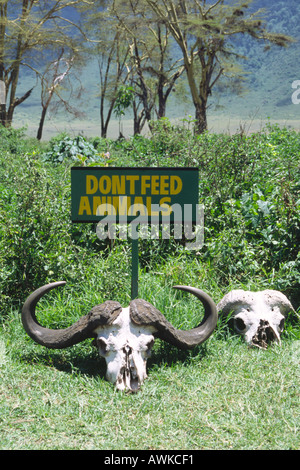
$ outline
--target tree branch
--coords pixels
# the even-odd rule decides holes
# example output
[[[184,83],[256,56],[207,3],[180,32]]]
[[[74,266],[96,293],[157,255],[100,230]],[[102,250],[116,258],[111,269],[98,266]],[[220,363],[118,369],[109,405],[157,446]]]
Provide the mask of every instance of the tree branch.
[[[15,98],[13,106],[15,107],[19,105],[25,101],[31,94],[34,88],[34,87],[32,88],[25,93],[21,98]]]

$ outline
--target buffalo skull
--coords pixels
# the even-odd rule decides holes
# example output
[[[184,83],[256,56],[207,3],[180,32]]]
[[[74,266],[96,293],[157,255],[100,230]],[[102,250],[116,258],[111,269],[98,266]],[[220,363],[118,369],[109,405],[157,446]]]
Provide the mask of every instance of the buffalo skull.
[[[221,301],[217,304],[217,310],[219,313],[226,314],[233,312],[233,325],[236,332],[244,337],[246,343],[250,346],[255,346],[263,349],[267,348],[268,344],[274,341],[280,344],[280,337],[284,328],[285,318],[288,313],[294,310],[292,305],[285,295],[278,291],[274,290],[266,290],[258,292],[254,292],[241,290],[233,290],[224,296]]]
[[[176,329],[168,322],[162,313],[149,303],[141,299],[131,301],[129,307],[123,308],[117,301],[107,301],[92,308],[90,312],[66,329],[54,330],[42,327],[37,321],[35,313],[36,304],[47,292],[56,287],[64,285],[63,281],[48,284],[34,291],[26,300],[22,310],[22,321],[25,330],[34,341],[46,347],[60,349],[74,345],[88,338],[94,338],[100,355],[105,358],[107,366],[107,379],[115,385],[117,389],[124,390],[137,391],[146,377],[146,362],[150,354],[155,338],[159,338],[181,349],[190,349],[204,342],[212,333],[216,326],[217,320],[217,310],[214,302],[204,291],[188,286],[175,286],[175,288],[192,293],[201,301],[204,307],[204,317],[202,321],[196,328],[186,331]]]

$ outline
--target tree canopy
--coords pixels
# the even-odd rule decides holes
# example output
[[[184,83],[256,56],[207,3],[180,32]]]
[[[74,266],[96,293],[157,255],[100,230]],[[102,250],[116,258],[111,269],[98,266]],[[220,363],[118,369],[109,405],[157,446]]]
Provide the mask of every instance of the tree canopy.
[[[233,76],[240,72],[235,70],[233,66],[236,58],[241,57],[232,47],[231,37],[238,35],[248,35],[253,39],[275,44],[282,47],[286,46],[293,40],[286,35],[268,32],[261,9],[248,13],[248,8],[252,0],[235,2],[233,6],[222,0],[210,2],[195,0],[145,0],[156,16],[156,21],[162,22],[167,28],[180,49],[195,110],[196,132],[200,133],[207,129],[207,113],[208,100],[213,88],[222,76]]]
[[[11,125],[15,108],[28,99],[31,94],[33,87],[27,90],[21,97],[17,97],[18,83],[21,69],[31,69],[39,76],[43,64],[57,53],[62,47],[66,50],[71,48],[73,57],[78,55],[81,49],[81,44],[74,31],[79,31],[79,25],[70,20],[65,14],[68,8],[78,9],[88,2],[84,0],[58,0],[54,1],[24,0],[0,0],[0,79],[4,84],[6,92],[6,98],[5,103],[0,104],[0,123],[6,127]]]
[[[103,0],[0,0],[0,80],[6,92],[6,100],[0,101],[0,122],[5,126],[11,125],[15,108],[30,97],[34,85],[17,98],[17,91],[20,72],[27,68],[34,71],[44,85],[47,67],[59,59],[62,47],[74,63],[83,55],[98,58],[100,77],[99,83],[101,134],[106,137],[109,122],[121,87],[129,87],[133,90],[130,105],[132,107],[135,133],[140,133],[146,122],[165,116],[167,100],[184,76],[195,110],[195,132],[200,133],[207,129],[207,111],[210,98],[216,85],[223,80],[234,80],[235,85],[243,79],[241,60],[246,57],[239,52],[235,38],[247,37],[254,41],[263,43],[267,49],[272,45],[285,47],[292,42],[292,38],[280,32],[269,31],[263,9],[255,9],[252,0],[241,0],[234,2],[223,0],[115,0],[111,1]],[[43,103],[48,102],[44,88]]]

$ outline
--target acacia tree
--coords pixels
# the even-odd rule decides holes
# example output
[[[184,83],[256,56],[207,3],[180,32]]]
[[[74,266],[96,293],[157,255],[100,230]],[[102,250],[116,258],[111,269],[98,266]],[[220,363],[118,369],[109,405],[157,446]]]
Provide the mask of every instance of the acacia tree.
[[[207,114],[208,100],[213,88],[222,76],[232,74],[231,65],[239,55],[233,48],[231,39],[235,36],[240,34],[249,36],[256,40],[272,43],[281,46],[286,46],[292,39],[282,34],[268,32],[260,10],[249,14],[247,10],[252,0],[241,0],[229,6],[224,0],[218,0],[211,2],[204,0],[144,0],[156,16],[156,21],[164,24],[180,48],[189,87],[195,110],[195,133],[201,133],[207,129]]]
[[[117,30],[112,37],[106,39],[105,43],[101,43],[98,47],[98,59],[100,78],[100,110],[101,136],[106,137],[107,135],[108,127],[115,105],[118,96],[118,92],[120,85],[124,85],[127,81],[129,73],[126,64],[129,53],[129,47],[124,44],[120,31]]]
[[[140,133],[145,123],[150,122],[154,109],[157,119],[165,117],[166,113],[167,102],[171,92],[175,89],[175,84],[182,74],[184,70],[180,60],[175,59],[171,60],[169,46],[170,34],[163,24],[149,24],[147,27],[147,36],[136,36],[132,37],[131,54],[132,67],[131,74],[131,82],[134,87],[137,99],[134,103],[134,123],[135,133]],[[142,105],[141,109],[138,113],[138,107],[140,103]]]
[[[145,123],[151,121],[154,110],[157,118],[164,117],[166,112],[166,104],[171,92],[174,88],[176,82],[184,71],[182,60],[172,57],[170,41],[172,37],[168,29],[161,21],[157,21],[156,17],[149,9],[144,0],[133,0],[129,1],[119,0],[114,0],[110,9],[111,13],[116,17],[130,47],[130,61],[127,66],[130,71],[130,85],[135,89],[135,99],[133,103],[134,121],[134,133],[140,133]]]
[[[69,34],[71,29],[81,29],[68,18],[64,14],[66,7],[81,8],[83,4],[92,3],[92,0],[0,0],[0,81],[4,82],[6,93],[6,103],[0,104],[0,123],[7,127],[11,125],[15,108],[26,100],[30,95],[33,88],[28,89],[21,97],[17,97],[17,90],[21,68],[27,68],[39,73],[40,64],[45,61],[47,54],[50,58],[54,50],[62,47],[72,49],[74,55],[79,54],[80,46],[74,35]]]
[[[74,94],[72,81],[70,79],[70,72],[74,64],[74,56],[66,57],[64,54],[64,49],[63,47],[59,53],[58,58],[48,64],[44,72],[40,77],[41,85],[41,100],[42,110],[36,139],[41,140],[46,116],[48,109],[57,111],[58,108],[62,105],[67,112],[78,118],[84,115],[70,104],[71,98]],[[65,91],[66,87],[63,87],[63,82],[67,82],[68,93],[67,97],[63,96],[62,91]],[[76,93],[76,99],[79,100],[82,90],[82,86],[80,86]]]
[[[109,125],[117,98],[119,88],[126,85],[129,74],[127,63],[129,56],[129,45],[128,45],[118,21],[114,15],[112,15],[109,8],[110,4],[110,0],[95,0],[93,4],[93,8],[89,8],[85,22],[85,29],[88,33],[89,37],[93,38],[94,48],[88,48],[87,53],[94,56],[98,62],[99,72],[100,123],[101,127],[101,136],[106,138]]]
[[[133,101],[134,127],[134,134],[140,134],[146,122],[150,122],[152,115],[152,111],[154,107],[156,94],[150,77],[145,72],[142,63],[148,60],[143,55],[139,47],[137,39],[133,38],[130,50],[131,56],[131,60],[130,83],[135,93]]]

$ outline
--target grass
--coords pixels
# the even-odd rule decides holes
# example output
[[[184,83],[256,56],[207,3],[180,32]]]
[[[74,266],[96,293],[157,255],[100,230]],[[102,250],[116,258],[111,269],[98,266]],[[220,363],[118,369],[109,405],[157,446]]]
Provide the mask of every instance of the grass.
[[[86,348],[85,370],[80,370],[80,353],[84,350],[75,347],[69,353],[43,352],[38,346],[33,354],[26,353],[25,337],[19,340],[18,360],[15,351],[12,357],[1,334],[1,399],[1,449],[143,449],[184,449],[299,449],[299,377],[295,366],[289,367],[295,355],[295,345],[290,341],[285,341],[280,349],[276,347],[266,351],[250,350],[238,339],[234,338],[227,341],[212,338],[202,352],[190,357],[150,365],[149,376],[140,393],[131,395],[118,392],[97,373],[98,359]]]
[[[244,449],[299,449],[299,372],[300,342],[299,331],[291,327],[286,330],[280,347],[275,345],[268,350],[248,349],[244,342],[228,330],[226,322],[221,322],[212,337],[203,345],[190,352],[181,352],[157,339],[151,358],[148,362],[148,377],[138,395],[118,392],[105,379],[105,364],[89,341],[65,350],[48,350],[34,343],[25,333],[22,327],[19,313],[14,311],[0,331],[0,448],[5,449],[68,449],[153,450]],[[153,302],[177,327],[192,328],[199,320],[198,301],[192,297],[170,289],[173,280],[163,273],[155,276],[140,270],[140,295]],[[54,322],[58,311],[62,322],[65,315],[72,322],[79,314],[76,296],[67,290],[42,301],[38,313],[43,324]],[[82,303],[95,301],[92,289],[83,293]],[[207,281],[207,289],[214,292],[214,296],[220,295],[212,282]],[[174,270],[174,263],[165,263],[165,274]],[[186,264],[187,276],[196,271],[194,264],[189,271]]]

